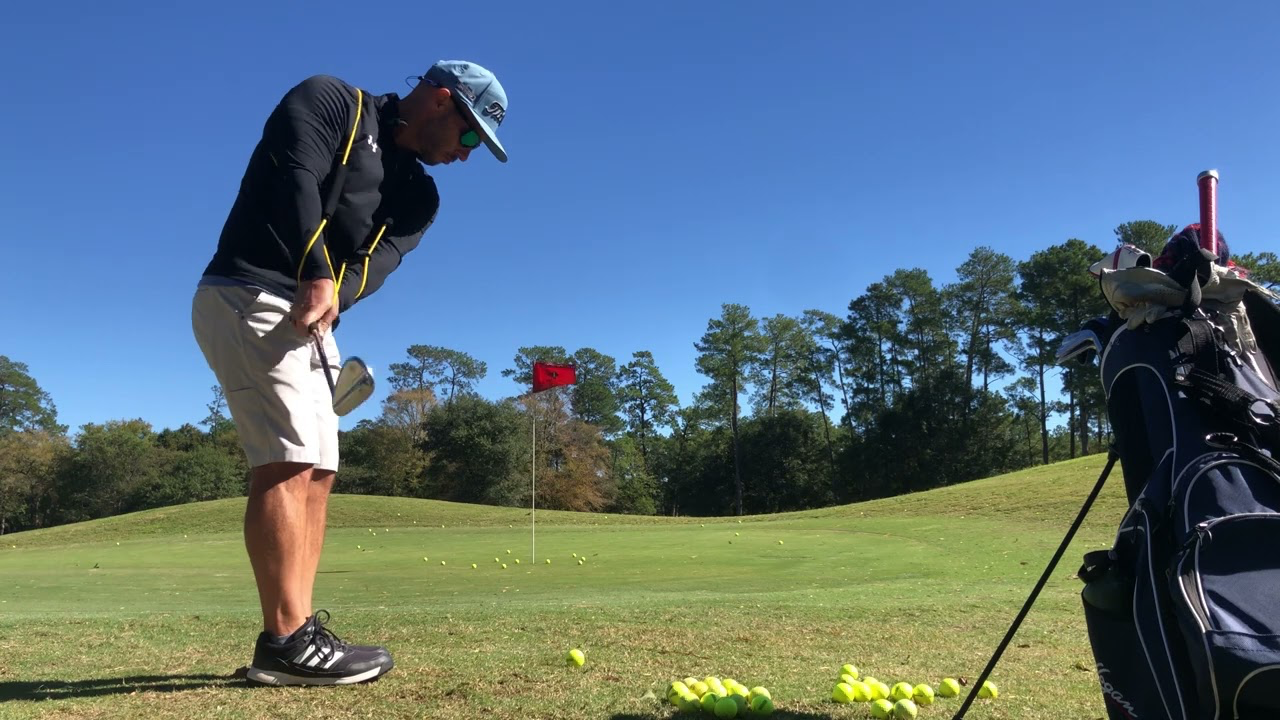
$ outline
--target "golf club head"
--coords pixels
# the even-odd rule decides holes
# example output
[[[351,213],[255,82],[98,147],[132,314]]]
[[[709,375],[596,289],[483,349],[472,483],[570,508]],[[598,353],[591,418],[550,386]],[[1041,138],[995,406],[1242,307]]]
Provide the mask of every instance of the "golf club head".
[[[359,357],[351,356],[346,359],[334,384],[333,407],[337,415],[344,416],[358,407],[372,395],[375,386],[374,377],[368,366]]]
[[[1102,349],[1101,340],[1095,331],[1089,327],[1068,335],[1061,343],[1056,354],[1056,364],[1062,365],[1067,361],[1090,351],[1100,354]]]

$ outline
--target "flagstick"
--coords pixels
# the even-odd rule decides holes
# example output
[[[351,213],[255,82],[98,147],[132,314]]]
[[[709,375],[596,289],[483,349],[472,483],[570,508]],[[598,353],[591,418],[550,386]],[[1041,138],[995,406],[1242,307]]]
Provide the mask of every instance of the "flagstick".
[[[531,466],[531,498],[532,520],[531,534],[532,550],[532,562],[536,567],[536,415],[531,412],[532,428],[532,440],[533,448]]]

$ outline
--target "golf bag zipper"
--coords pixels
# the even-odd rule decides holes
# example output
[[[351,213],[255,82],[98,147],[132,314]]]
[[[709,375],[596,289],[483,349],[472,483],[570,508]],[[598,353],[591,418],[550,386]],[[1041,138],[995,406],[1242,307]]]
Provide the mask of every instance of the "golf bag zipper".
[[[1259,455],[1251,458],[1246,455],[1246,449],[1258,452],[1254,447],[1237,441],[1232,448],[1236,453],[1224,452],[1218,453],[1220,456],[1207,463],[1200,465],[1209,454],[1203,455],[1189,463],[1174,483],[1175,492],[1171,494],[1167,509],[1171,511],[1185,498],[1192,494],[1198,481],[1207,476],[1208,472],[1221,465],[1234,463],[1252,467],[1278,480],[1280,476],[1272,469],[1266,466],[1276,463],[1269,456]],[[1184,527],[1189,525],[1190,506],[1183,503],[1183,518],[1172,518],[1180,521]],[[1192,528],[1197,532],[1202,525],[1215,524],[1227,516],[1195,524]],[[1181,487],[1181,482],[1188,472],[1195,472],[1186,482],[1185,487]],[[1253,513],[1232,515],[1238,517]],[[1189,534],[1187,541],[1194,537]]]
[[[1275,512],[1239,512],[1234,515],[1226,515],[1196,524],[1196,531],[1188,537],[1183,547],[1193,551],[1184,554],[1182,562],[1192,561],[1192,577],[1189,582],[1193,584],[1193,592],[1187,593],[1187,575],[1179,568],[1179,577],[1183,579],[1183,593],[1187,598],[1188,604],[1194,613],[1202,631],[1220,629],[1212,626],[1208,612],[1208,604],[1204,599],[1204,588],[1201,582],[1201,552],[1206,541],[1213,542],[1213,526],[1236,520],[1248,520],[1254,518],[1268,518],[1275,519]]]
[[[1220,629],[1212,625],[1200,578],[1200,556],[1206,542],[1213,540],[1213,527],[1224,522],[1246,520],[1254,518],[1276,518],[1276,513],[1255,512],[1229,515],[1198,523],[1183,546],[1186,551],[1179,567],[1179,577],[1184,597],[1196,618],[1202,632]],[[1182,565],[1190,563],[1189,573],[1183,570]]]
[[[1215,656],[1216,652],[1209,646],[1220,647],[1209,640],[1210,636],[1235,633],[1239,630],[1220,626],[1210,609],[1202,573],[1206,555],[1213,556],[1210,545],[1215,539],[1214,530],[1224,524],[1262,520],[1274,522],[1280,519],[1280,515],[1273,512],[1245,512],[1221,516],[1197,523],[1182,546],[1182,556],[1177,565],[1178,585],[1182,602],[1206,642],[1206,657],[1209,691],[1213,696],[1213,704],[1217,706],[1227,699],[1220,696],[1219,667]],[[1280,664],[1273,663],[1259,666],[1237,680],[1234,690],[1229,696],[1233,711],[1229,717],[1238,718],[1240,700],[1252,679],[1263,673],[1280,671]],[[1225,717],[1220,710],[1212,718]],[[1217,576],[1219,584],[1224,580],[1219,572]],[[1257,692],[1255,688],[1249,692],[1256,697]],[[1231,672],[1229,663],[1226,668],[1229,677]],[[1262,680],[1265,686],[1269,680]]]
[[[1183,556],[1178,568],[1179,585],[1185,602],[1191,610],[1202,633],[1211,629],[1208,608],[1203,596],[1203,588],[1200,579],[1200,550],[1206,540],[1212,540],[1210,526],[1213,521],[1206,521],[1196,525],[1194,533],[1189,535],[1183,546]]]

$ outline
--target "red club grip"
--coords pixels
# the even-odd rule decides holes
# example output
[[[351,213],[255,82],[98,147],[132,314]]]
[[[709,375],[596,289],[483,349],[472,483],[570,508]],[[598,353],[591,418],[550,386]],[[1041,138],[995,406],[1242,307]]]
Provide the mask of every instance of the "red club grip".
[[[1197,178],[1199,193],[1200,219],[1200,246],[1208,251],[1216,258],[1218,254],[1217,229],[1217,187],[1219,176],[1217,170],[1207,170],[1200,173]]]

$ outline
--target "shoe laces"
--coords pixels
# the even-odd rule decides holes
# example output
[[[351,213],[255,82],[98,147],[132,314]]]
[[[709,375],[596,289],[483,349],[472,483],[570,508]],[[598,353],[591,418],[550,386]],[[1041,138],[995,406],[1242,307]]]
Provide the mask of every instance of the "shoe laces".
[[[348,652],[348,644],[326,627],[327,622],[331,619],[328,610],[318,610],[314,616],[311,641],[316,647],[318,653],[325,657],[331,657],[336,652],[340,651],[344,653]]]

